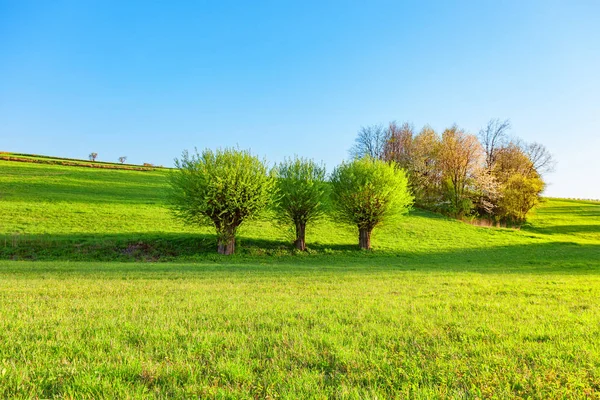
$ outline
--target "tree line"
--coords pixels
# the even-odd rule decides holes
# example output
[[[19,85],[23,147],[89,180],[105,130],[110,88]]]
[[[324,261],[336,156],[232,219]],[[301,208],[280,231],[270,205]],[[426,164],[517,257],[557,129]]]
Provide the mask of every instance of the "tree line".
[[[330,213],[336,220],[355,226],[358,231],[358,244],[361,249],[371,249],[371,233],[378,226],[404,215],[413,205],[457,217],[474,216],[504,223],[522,223],[531,209],[538,203],[545,184],[541,175],[553,167],[553,159],[541,144],[527,144],[509,137],[510,122],[493,120],[477,136],[469,134],[455,126],[445,129],[440,136],[427,125],[417,135],[409,123],[399,125],[393,122],[386,127],[376,125],[362,128],[351,151],[352,160],[340,163],[328,177],[324,164],[296,156],[269,168],[267,162],[245,150],[229,148],[190,153],[186,150],[175,162],[175,168],[170,177],[170,207],[175,216],[190,224],[213,226],[217,233],[217,252],[228,255],[234,253],[236,234],[241,224],[256,217],[267,208],[273,210],[280,224],[291,227],[295,233],[294,245],[299,250],[306,250],[306,226]]]
[[[530,210],[540,202],[545,185],[543,175],[553,169],[555,163],[547,149],[539,143],[526,143],[509,135],[510,121],[493,119],[476,135],[469,134],[455,125],[445,129],[440,135],[427,125],[417,133],[412,124],[391,122],[388,126],[372,125],[361,129],[350,152],[355,159],[367,156],[392,163],[407,172],[410,186],[417,207],[460,218],[469,217],[486,219],[494,223],[518,226],[524,222]]]
[[[228,148],[191,153],[185,151],[180,159],[175,160],[176,168],[170,176],[170,204],[175,216],[190,224],[213,226],[217,233],[219,254],[234,254],[236,234],[241,224],[257,216],[267,208],[272,208],[280,224],[292,227],[295,232],[294,246],[300,250],[306,250],[306,227],[329,213],[334,214],[337,219],[358,228],[360,249],[371,249],[371,234],[373,229],[385,221],[390,221],[408,211],[414,201],[408,187],[408,179],[404,171],[391,163],[369,157],[365,157],[340,164],[327,180],[325,166],[312,160],[296,157],[290,158],[270,169],[265,161],[253,155],[248,151]]]

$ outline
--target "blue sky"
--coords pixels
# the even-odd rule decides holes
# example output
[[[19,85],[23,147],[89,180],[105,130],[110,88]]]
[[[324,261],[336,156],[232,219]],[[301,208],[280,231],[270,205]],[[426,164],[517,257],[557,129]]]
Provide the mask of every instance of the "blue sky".
[[[410,121],[418,128],[427,123],[439,131],[455,123],[474,134],[491,118],[511,119],[515,136],[545,144],[559,162],[555,173],[548,175],[548,196],[600,198],[600,1],[362,1],[274,1],[270,2],[198,1],[52,1],[0,0],[0,150],[83,158],[94,150],[103,161],[114,161],[125,154],[129,162],[168,165],[185,149],[239,145],[275,162],[294,153],[324,161],[330,170],[346,157],[360,126],[391,121]]]

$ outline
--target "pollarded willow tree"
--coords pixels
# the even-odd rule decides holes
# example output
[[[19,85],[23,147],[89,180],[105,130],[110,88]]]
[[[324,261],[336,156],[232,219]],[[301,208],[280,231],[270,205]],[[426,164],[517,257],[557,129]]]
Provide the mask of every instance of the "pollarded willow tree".
[[[408,187],[408,180],[405,172],[394,164],[368,157],[361,159],[356,159],[348,163],[343,163],[334,170],[331,177],[332,193],[332,200],[340,220],[357,226],[359,231],[359,245],[361,249],[371,250],[371,233],[374,228],[384,222],[389,221],[407,212],[413,203],[413,198]]]
[[[278,198],[275,208],[279,220],[286,225],[291,225],[295,230],[295,239],[294,244],[298,250],[306,251],[306,227],[307,223],[315,221],[324,214],[327,194],[327,185],[325,181],[326,171],[324,165],[306,159],[295,157],[278,164],[274,169],[277,178],[276,182]]]
[[[235,253],[235,239],[238,228],[242,223],[255,216],[269,204],[274,186],[274,179],[268,172],[267,164],[247,151],[232,149],[219,149],[214,151],[207,149],[200,154],[196,151],[192,156],[185,150],[181,158],[175,160],[176,171],[171,174],[170,181],[172,189],[170,198],[173,212],[177,217],[190,224],[215,226],[218,238],[218,253],[228,255]]]

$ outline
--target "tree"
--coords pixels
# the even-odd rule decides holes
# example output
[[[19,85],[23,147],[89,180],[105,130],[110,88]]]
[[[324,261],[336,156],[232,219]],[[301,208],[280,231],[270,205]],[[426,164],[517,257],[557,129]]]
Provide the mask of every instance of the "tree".
[[[327,186],[325,181],[326,173],[325,167],[310,160],[296,157],[292,159],[287,159],[275,167],[275,174],[277,178],[276,184],[278,196],[278,200],[275,205],[275,209],[279,218],[284,224],[293,226],[295,230],[295,239],[294,243],[297,249],[304,251],[306,247],[305,235],[307,223],[314,221],[323,215],[325,211],[326,191]]]
[[[497,214],[498,202],[501,196],[501,186],[496,176],[489,169],[481,168],[474,178],[473,202],[475,210],[479,216],[484,217],[492,218]]]
[[[118,159],[121,164],[124,164],[127,159],[127,157],[125,156],[120,156],[122,157],[118,157],[120,158]]]
[[[474,186],[474,179],[478,172],[481,164],[482,153],[482,149],[477,137],[467,134],[456,126],[454,126],[445,130],[442,135],[441,148],[439,158],[442,173],[450,206],[448,211],[458,217],[460,217],[471,211],[473,205],[469,189]]]
[[[93,152],[89,154],[89,158],[91,162],[92,161],[95,162],[98,155],[98,153],[94,152]]]
[[[235,241],[237,230],[242,223],[255,216],[269,204],[274,186],[274,178],[268,173],[266,163],[247,151],[227,149],[213,151],[206,149],[200,155],[197,151],[192,155],[185,151],[180,159],[175,160],[176,171],[171,174],[170,181],[172,190],[170,197],[172,209],[175,216],[190,224],[213,225],[217,233],[219,253],[229,255],[235,253]]]
[[[394,161],[402,169],[409,170],[412,165],[413,159],[412,160],[414,148],[413,143],[414,128],[410,123],[406,122],[400,126],[394,121],[388,125],[387,139],[384,148],[384,159],[388,161]]]
[[[442,202],[442,175],[440,169],[439,156],[441,145],[440,139],[436,132],[426,124],[418,134],[414,136],[412,142],[409,162],[405,168],[408,174],[410,187],[415,198],[415,204],[420,207],[435,209]]]
[[[359,245],[361,249],[371,249],[371,233],[375,227],[408,211],[413,202],[413,198],[408,188],[408,180],[404,170],[398,168],[391,163],[368,157],[356,159],[348,163],[343,163],[334,169],[331,177],[332,200],[340,220],[357,226],[359,231]]]
[[[492,171],[493,173],[502,184],[506,183],[511,176],[518,174],[525,176],[532,176],[537,174],[532,162],[522,148],[516,144],[511,142],[505,146],[498,149]]]
[[[529,211],[540,202],[541,194],[545,185],[540,175],[535,168],[533,162],[525,151],[522,145],[510,143],[498,151],[495,164],[492,171],[499,184],[499,194],[497,204],[496,217],[506,222],[520,223],[524,222]]]
[[[541,178],[536,174],[532,176],[524,176],[518,172],[507,179],[502,188],[502,196],[499,201],[500,217],[506,221],[511,221],[514,223],[520,224],[524,222],[530,210],[536,206],[541,200],[540,196],[545,186]]]
[[[556,163],[551,153],[547,150],[545,146],[536,142],[523,145],[523,151],[528,157],[532,164],[533,169],[540,175],[544,175],[546,173],[553,172],[555,167]]]
[[[350,150],[351,157],[357,159],[365,157],[369,157],[377,159],[384,159],[385,146],[388,138],[388,133],[382,125],[371,125],[360,129],[354,145]]]
[[[479,138],[485,154],[485,168],[489,170],[493,168],[498,150],[506,145],[509,140],[507,132],[511,127],[510,121],[508,119],[503,121],[496,119],[490,120],[485,128],[480,130],[479,134]]]

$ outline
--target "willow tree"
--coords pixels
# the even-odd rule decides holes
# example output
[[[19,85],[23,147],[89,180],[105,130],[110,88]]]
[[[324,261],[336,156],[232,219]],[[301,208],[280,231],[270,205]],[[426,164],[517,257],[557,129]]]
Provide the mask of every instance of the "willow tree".
[[[331,177],[332,193],[332,201],[340,220],[357,226],[359,233],[359,245],[361,249],[371,249],[371,234],[374,228],[383,223],[388,222],[407,212],[413,203],[413,199],[408,187],[408,180],[404,170],[397,168],[394,164],[371,158],[354,159],[348,163],[343,163],[334,170]]]
[[[294,244],[298,250],[306,251],[306,227],[307,223],[315,221],[324,214],[326,199],[326,171],[324,166],[313,161],[296,157],[292,159],[287,159],[275,167],[276,182],[278,198],[275,207],[279,220],[287,225],[291,225],[295,231],[295,239]]]
[[[176,171],[170,177],[171,189],[171,206],[175,216],[190,224],[214,226],[218,239],[218,253],[228,255],[235,253],[235,240],[237,231],[241,224],[255,216],[269,204],[274,183],[265,162],[254,156],[248,151],[233,149],[221,149],[214,151],[206,149],[200,155],[197,151],[191,155],[185,150],[181,158],[175,160]]]

